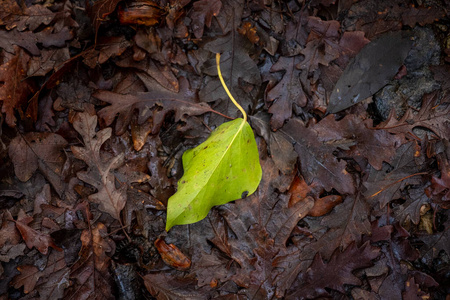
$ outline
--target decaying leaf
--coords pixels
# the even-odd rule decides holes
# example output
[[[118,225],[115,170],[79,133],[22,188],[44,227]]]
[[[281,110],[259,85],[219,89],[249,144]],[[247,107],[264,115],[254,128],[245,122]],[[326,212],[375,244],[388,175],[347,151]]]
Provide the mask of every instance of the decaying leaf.
[[[164,273],[149,273],[143,277],[144,282],[145,286],[152,296],[164,299],[175,299],[198,300],[205,300],[209,298],[207,292],[203,291],[194,287],[195,281],[188,278],[184,278],[176,279],[169,275]]]
[[[99,208],[113,217],[120,220],[120,211],[124,208],[126,201],[126,185],[116,188],[115,177],[112,171],[119,167],[123,161],[123,153],[114,157],[108,158],[101,154],[100,149],[104,142],[110,138],[112,129],[108,128],[96,132],[97,120],[97,116],[92,116],[85,112],[83,113],[77,113],[74,118],[73,123],[74,128],[80,133],[83,138],[84,143],[84,147],[71,146],[71,149],[76,158],[83,160],[88,166],[88,170],[78,172],[77,175],[79,179],[93,186],[97,189],[97,193],[91,195],[87,198],[93,202],[99,204]]]
[[[48,253],[48,248],[51,247],[59,251],[63,250],[57,246],[53,241],[49,234],[43,233],[32,228],[28,224],[33,221],[33,217],[28,216],[22,211],[18,218],[15,222],[17,228],[21,234],[28,248],[36,247],[38,251],[45,255]]]
[[[273,114],[271,121],[271,127],[275,130],[281,128],[285,120],[289,119],[292,115],[293,106],[296,105],[302,107],[306,105],[307,99],[300,80],[300,71],[295,66],[299,63],[300,59],[297,55],[296,57],[282,57],[271,67],[271,72],[275,72],[284,70],[285,72],[281,81],[267,93],[267,99],[273,103],[270,107],[269,112]]]
[[[371,228],[369,220],[369,215],[370,207],[365,198],[360,195],[355,196],[350,196],[345,199],[342,204],[336,206],[331,214],[323,218],[320,223],[330,228],[337,242],[339,247],[345,248],[353,242],[359,242],[363,234],[367,235],[371,233]],[[332,249],[327,249],[328,253]]]
[[[361,157],[366,158],[375,169],[381,170],[383,162],[391,162],[397,148],[401,145],[402,141],[401,136],[393,135],[386,130],[375,130],[371,129],[372,125],[372,120],[368,119],[364,120],[354,115],[349,115],[338,121],[336,121],[333,115],[329,115],[311,128],[317,132],[318,140],[327,144],[332,144],[345,151],[346,154],[357,159]]]
[[[304,55],[304,60],[297,64],[297,68],[306,70],[308,72],[313,72],[318,68],[319,64],[327,66],[330,62],[339,57],[338,45],[339,39],[339,30],[340,26],[339,22],[334,20],[326,21],[316,17],[309,17],[308,20],[307,26],[311,28],[305,48],[299,52]]]
[[[394,77],[407,55],[412,45],[409,33],[397,32],[389,33],[370,43],[363,48],[346,68],[336,85],[330,97],[329,105],[327,111],[330,113],[335,113],[347,108],[361,101],[374,94],[390,80]]]
[[[21,107],[26,101],[29,95],[34,91],[33,84],[26,79],[28,66],[27,65],[30,57],[25,51],[18,47],[14,47],[15,51],[14,55],[5,54],[6,58],[0,68],[0,102],[2,102],[2,113],[6,113],[6,122],[9,126],[14,127],[16,122],[15,110],[22,112]],[[0,40],[9,38],[4,38],[0,37]]]
[[[193,20],[192,29],[196,38],[200,38],[203,36],[204,26],[210,27],[213,16],[217,16],[222,8],[222,0],[202,0],[194,2],[192,11],[190,15]]]
[[[117,115],[122,119],[121,123],[127,125],[131,119],[130,117],[135,109],[140,110],[138,123],[141,124],[150,117],[153,116],[153,126],[152,133],[158,133],[165,116],[169,111],[176,111],[176,120],[181,120],[185,114],[190,115],[198,115],[212,110],[209,106],[204,103],[195,103],[195,95],[189,88],[189,84],[186,79],[180,79],[180,89],[179,93],[174,93],[156,85],[153,90],[149,92],[139,93],[136,95],[123,95],[107,91],[97,91],[93,96],[101,100],[112,104],[99,111],[100,118],[104,119],[107,125],[111,124]]]
[[[75,281],[72,287],[66,290],[66,295],[71,295],[77,298],[82,298],[86,299],[92,297],[100,299],[114,299],[112,292],[112,282],[110,274],[108,271],[111,259],[108,255],[114,252],[115,246],[114,242],[107,236],[107,229],[103,223],[97,223],[96,227],[84,230],[81,236],[82,247],[79,253],[79,259],[71,268],[70,278]]]
[[[351,273],[357,269],[366,268],[372,265],[372,260],[379,256],[380,250],[367,242],[359,248],[353,243],[348,246],[343,252],[336,250],[328,263],[324,263],[320,255],[316,255],[313,262],[305,274],[301,275],[302,282],[299,287],[292,289],[288,295],[287,299],[305,299],[323,296],[327,297],[329,294],[325,288],[329,288],[337,290],[342,293],[346,292],[343,288],[343,284],[362,285],[360,280]]]
[[[20,288],[22,285],[24,288],[24,293],[28,294],[31,291],[35,289],[36,284],[39,279],[41,275],[37,267],[30,265],[25,265],[18,267],[18,271],[19,270],[21,274],[20,275],[15,277],[13,283],[13,284],[15,288]]]
[[[44,132],[31,132],[24,135],[20,135],[15,138],[14,139],[9,146],[9,154],[14,164],[14,171],[19,179],[24,182],[30,179],[38,168],[42,168],[46,167],[54,170],[57,174],[61,172],[62,166],[65,160],[65,156],[62,151],[65,146],[67,146],[67,141],[61,136],[57,134]]]
[[[168,265],[178,270],[185,271],[191,266],[191,262],[189,258],[181,252],[182,251],[172,244],[167,244],[164,240],[159,238],[154,243],[164,262]]]
[[[291,174],[294,169],[297,156],[290,141],[283,133],[279,132],[275,132],[270,129],[270,115],[262,113],[259,113],[253,116],[250,116],[251,123],[257,134],[263,137],[268,143],[270,154],[275,164],[280,171],[284,174]]]
[[[382,169],[378,171],[374,169],[370,170],[368,178],[363,184],[366,188],[363,195],[373,203],[379,202],[380,207],[384,207],[387,203],[396,197],[400,196],[400,190],[404,188],[407,184],[421,183],[416,175],[420,175],[421,166],[416,163],[416,155],[420,155],[420,151],[414,142],[410,142],[399,147],[396,154],[389,165],[385,164]]]
[[[439,101],[439,97],[438,93],[434,92],[423,97],[422,105],[418,113],[411,109],[409,109],[400,120],[397,120],[394,110],[386,121],[379,124],[377,128],[383,129],[391,133],[398,134],[404,134],[408,133],[414,135],[413,129],[421,127],[431,130],[436,135],[442,138],[448,137],[450,130],[450,98],[445,98]]]
[[[308,184],[315,182],[321,184],[327,192],[333,188],[342,193],[353,194],[355,190],[354,181],[351,175],[346,170],[346,162],[339,160],[331,153],[336,149],[334,145],[321,142],[317,139],[314,129],[306,128],[300,120],[296,119],[291,119],[283,128],[281,132],[285,133],[291,140],[294,144],[295,151],[298,153],[300,162],[300,170]]]

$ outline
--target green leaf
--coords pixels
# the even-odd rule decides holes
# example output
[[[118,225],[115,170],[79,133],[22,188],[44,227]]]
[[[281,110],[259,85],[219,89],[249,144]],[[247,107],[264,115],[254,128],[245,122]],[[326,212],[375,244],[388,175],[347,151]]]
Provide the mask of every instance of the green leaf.
[[[243,198],[254,193],[258,186],[262,176],[262,172],[259,160],[258,150],[252,129],[247,122],[240,118],[223,124],[217,128],[205,142],[193,149],[187,150],[183,155],[184,176],[178,181],[178,191],[168,200],[166,230],[168,230],[175,225],[189,224],[194,223],[206,217],[210,209],[214,206],[224,204],[237,199]]]

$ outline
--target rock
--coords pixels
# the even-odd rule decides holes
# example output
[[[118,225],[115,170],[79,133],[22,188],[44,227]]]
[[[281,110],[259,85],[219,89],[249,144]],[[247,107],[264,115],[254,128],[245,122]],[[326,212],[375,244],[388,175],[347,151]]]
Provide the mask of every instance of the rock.
[[[440,54],[441,48],[431,28],[416,27],[413,31],[413,35],[415,42],[404,63],[408,74],[400,79],[394,79],[374,95],[375,112],[383,121],[387,118],[391,110],[395,109],[398,117],[401,117],[406,111],[408,107],[420,108],[423,95],[440,88],[439,83],[433,79],[433,74],[430,70],[430,66],[439,65]]]

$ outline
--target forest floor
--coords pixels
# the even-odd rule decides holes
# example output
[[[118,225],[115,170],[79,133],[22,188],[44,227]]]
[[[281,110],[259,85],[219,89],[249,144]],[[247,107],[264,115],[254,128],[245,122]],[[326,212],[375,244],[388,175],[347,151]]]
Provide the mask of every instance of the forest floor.
[[[0,3],[0,280],[0,299],[404,299],[450,299],[450,0],[315,0],[311,1],[243,0],[96,0],[92,1],[4,0]],[[233,95],[247,112],[256,140],[263,177],[255,193],[212,208],[206,218],[190,225],[177,225],[166,232],[166,208],[183,174],[182,153],[203,143],[218,126],[242,115],[229,99],[218,78],[215,57],[220,52],[222,73]]]

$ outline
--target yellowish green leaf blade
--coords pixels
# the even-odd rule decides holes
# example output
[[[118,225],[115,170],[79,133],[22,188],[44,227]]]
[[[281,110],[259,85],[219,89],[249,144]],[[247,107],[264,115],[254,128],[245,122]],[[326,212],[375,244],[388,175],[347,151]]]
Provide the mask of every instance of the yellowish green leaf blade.
[[[213,206],[220,205],[245,197],[255,192],[262,177],[262,173],[257,146],[252,129],[248,123],[240,118],[223,124],[217,128],[205,142],[193,149],[187,150],[183,156],[184,176],[178,181],[178,191],[168,200],[166,230],[168,230],[175,225],[192,224],[206,217],[209,211]]]

